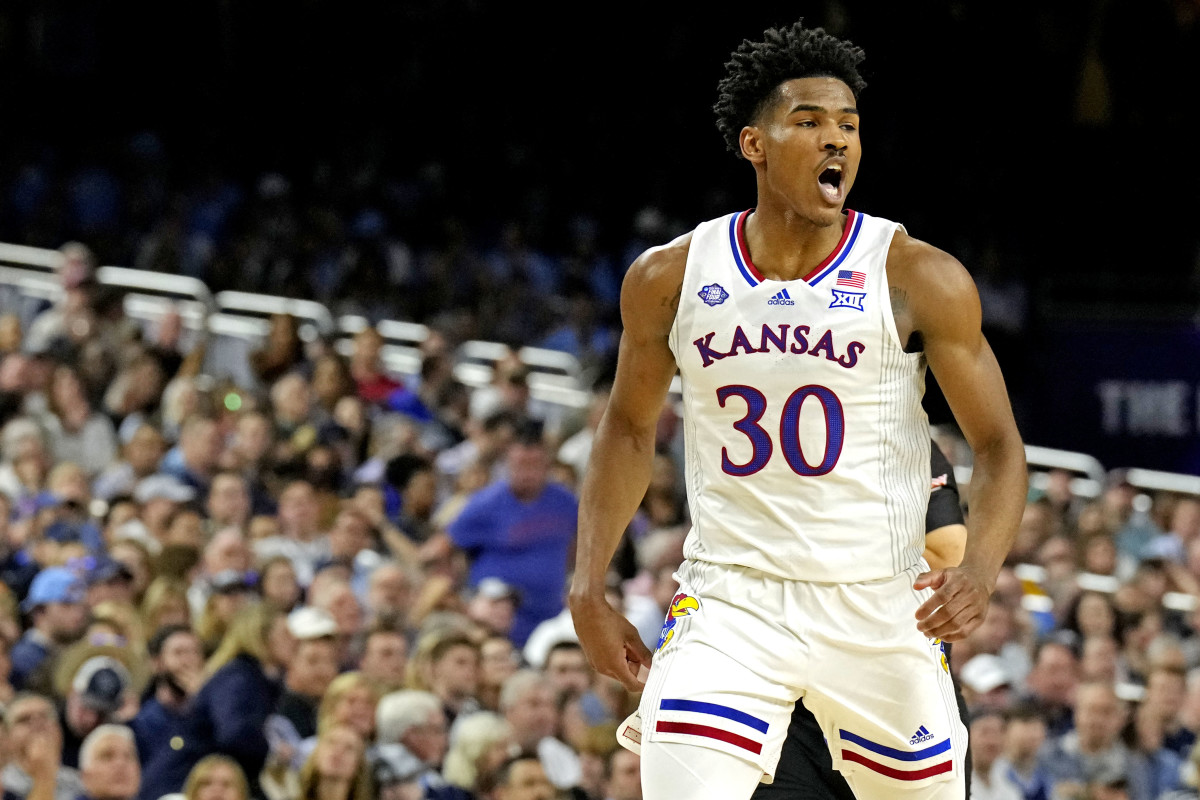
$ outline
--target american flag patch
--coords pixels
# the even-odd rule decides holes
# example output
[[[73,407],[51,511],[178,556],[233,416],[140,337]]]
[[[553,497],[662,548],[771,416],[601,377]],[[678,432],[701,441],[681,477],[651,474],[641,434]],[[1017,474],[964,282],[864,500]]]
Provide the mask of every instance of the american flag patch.
[[[859,289],[864,289],[866,277],[865,273],[849,270],[840,270],[837,276],[836,285],[841,286],[847,286]]]

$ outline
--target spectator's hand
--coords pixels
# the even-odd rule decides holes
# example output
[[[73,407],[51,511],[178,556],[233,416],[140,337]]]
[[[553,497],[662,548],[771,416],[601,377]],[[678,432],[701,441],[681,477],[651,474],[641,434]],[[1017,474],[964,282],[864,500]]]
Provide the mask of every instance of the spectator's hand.
[[[602,598],[595,599],[572,596],[569,602],[574,625],[582,647],[592,667],[601,673],[617,680],[630,692],[641,692],[645,683],[638,678],[642,667],[649,669],[653,656],[642,641],[638,631],[626,617],[616,611]]]
[[[24,759],[31,777],[35,780],[55,781],[62,757],[63,742],[61,729],[56,725],[46,725],[39,734],[30,738],[25,748]]]
[[[173,676],[180,687],[184,689],[189,697],[193,697],[200,689],[204,682],[204,678],[203,667],[197,668],[187,668],[179,670]]]
[[[986,578],[974,570],[960,566],[922,573],[914,583],[914,589],[918,590],[933,588],[935,593],[916,611],[917,629],[926,636],[949,642],[960,641],[981,624],[986,613],[991,593]]]

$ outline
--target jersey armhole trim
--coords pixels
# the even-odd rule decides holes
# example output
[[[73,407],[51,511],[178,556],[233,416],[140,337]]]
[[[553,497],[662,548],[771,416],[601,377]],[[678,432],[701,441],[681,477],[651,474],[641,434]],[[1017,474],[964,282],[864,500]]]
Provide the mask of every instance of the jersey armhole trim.
[[[891,288],[887,270],[887,254],[890,250],[890,244],[897,231],[908,233],[902,224],[896,223],[883,246],[885,256],[883,260],[882,273],[883,286],[886,291],[886,295],[880,302],[884,322],[884,326],[892,341],[904,352],[904,344],[901,342],[891,306],[890,293]]]

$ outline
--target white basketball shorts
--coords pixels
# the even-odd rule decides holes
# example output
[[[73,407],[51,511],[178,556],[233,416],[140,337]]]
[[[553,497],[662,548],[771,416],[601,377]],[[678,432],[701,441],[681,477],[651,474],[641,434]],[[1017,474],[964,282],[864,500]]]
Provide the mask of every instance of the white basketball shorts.
[[[963,782],[967,732],[961,722],[941,641],[927,638],[916,629],[915,611],[932,592],[912,589],[923,563],[893,578],[859,584],[825,584],[784,580],[745,568],[685,560],[676,574],[680,587],[667,616],[640,705],[642,748],[664,741],[695,745],[700,759],[706,750],[719,750],[754,763],[771,783],[796,699],[803,696],[823,730],[834,763],[861,796],[888,796],[943,782]]]

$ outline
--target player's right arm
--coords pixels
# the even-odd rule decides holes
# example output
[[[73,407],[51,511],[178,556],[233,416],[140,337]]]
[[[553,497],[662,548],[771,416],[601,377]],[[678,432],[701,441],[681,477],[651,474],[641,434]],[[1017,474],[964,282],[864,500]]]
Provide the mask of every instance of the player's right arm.
[[[632,691],[640,691],[639,666],[649,667],[651,656],[633,625],[605,601],[605,580],[609,565],[626,527],[642,501],[650,481],[657,423],[677,366],[668,342],[679,301],[690,238],[689,234],[663,246],[645,251],[631,266],[623,282],[621,295],[622,333],[614,382],[607,409],[596,431],[582,487],[574,574],[568,600],[574,624],[585,654],[596,670],[617,680]]]

